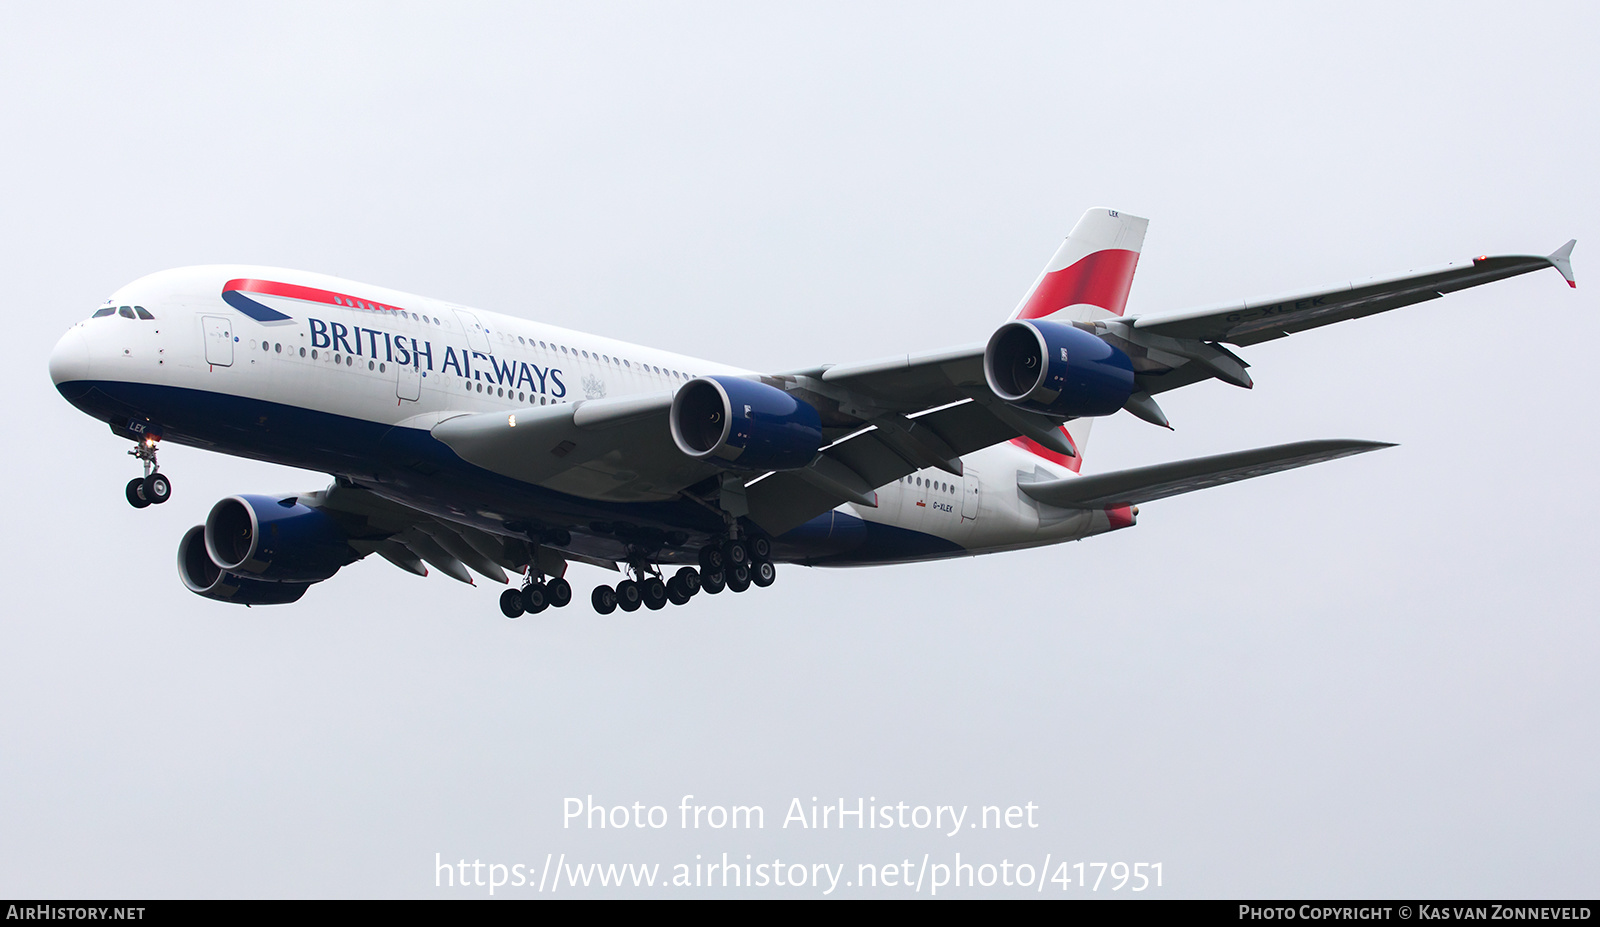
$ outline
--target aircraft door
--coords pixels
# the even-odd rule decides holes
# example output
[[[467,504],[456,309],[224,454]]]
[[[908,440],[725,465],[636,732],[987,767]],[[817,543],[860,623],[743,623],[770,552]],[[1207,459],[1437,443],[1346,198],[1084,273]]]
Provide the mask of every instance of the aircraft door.
[[[470,347],[474,350],[486,354],[492,353],[486,330],[473,313],[463,310],[457,309],[453,311],[464,327]]]
[[[972,467],[963,465],[963,491],[961,513],[963,519],[976,519],[979,511],[981,480],[978,473]]]
[[[232,365],[234,338],[232,331],[232,320],[224,317],[202,316],[206,360],[209,365],[227,367]]]
[[[415,401],[420,399],[421,379],[421,373],[419,367],[414,365],[396,365],[397,379],[396,385],[397,396],[400,400]]]

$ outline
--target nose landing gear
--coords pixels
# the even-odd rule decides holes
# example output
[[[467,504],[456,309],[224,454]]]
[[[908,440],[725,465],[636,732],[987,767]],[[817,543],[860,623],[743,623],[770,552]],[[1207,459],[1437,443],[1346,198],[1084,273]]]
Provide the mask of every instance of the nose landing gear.
[[[143,508],[152,504],[161,504],[169,499],[172,491],[170,480],[160,472],[157,460],[157,437],[147,436],[135,445],[134,449],[128,452],[142,463],[145,476],[131,480],[126,484],[125,493],[128,502],[135,508]]]

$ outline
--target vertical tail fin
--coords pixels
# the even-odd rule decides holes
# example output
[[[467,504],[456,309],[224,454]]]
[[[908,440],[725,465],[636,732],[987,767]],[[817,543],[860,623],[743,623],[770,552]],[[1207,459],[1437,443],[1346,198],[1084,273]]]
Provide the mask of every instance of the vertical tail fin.
[[[1123,315],[1149,220],[1105,208],[1091,208],[1081,217],[1009,319],[1037,319],[1050,317],[1063,321],[1089,321]],[[1093,421],[1092,417],[1070,421],[1063,429],[1079,452],[1077,457],[1064,456],[1022,436],[1011,443],[1074,472],[1079,472]]]
[[[1087,211],[1074,227],[1010,318],[1015,319],[1038,319],[1064,312],[1063,320],[1089,321],[1123,314],[1149,220],[1103,208],[1094,208]]]

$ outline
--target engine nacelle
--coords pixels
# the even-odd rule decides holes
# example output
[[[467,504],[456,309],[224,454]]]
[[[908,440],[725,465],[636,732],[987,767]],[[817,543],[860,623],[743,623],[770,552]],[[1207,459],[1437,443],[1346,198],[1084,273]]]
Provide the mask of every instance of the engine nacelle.
[[[243,496],[226,497],[213,507],[204,526],[205,549],[213,562],[223,571],[267,582],[300,583],[317,582],[331,577],[343,566],[359,558],[349,546],[347,535],[329,515],[300,503],[295,497]]]
[[[205,526],[195,526],[186,533],[180,543],[177,559],[180,578],[189,590],[207,598],[236,604],[255,605],[284,604],[291,603],[301,598],[309,587],[310,583],[271,582],[243,577],[224,570],[212,560],[205,546]]]
[[[814,407],[774,387],[758,382],[734,377],[710,376],[693,379],[680,388],[671,406],[670,425],[674,441],[684,453],[728,468],[757,472],[798,469],[810,463],[823,443],[819,412]]]
[[[1006,323],[993,334],[984,353],[984,373],[990,389],[1004,401],[1025,409],[1061,417],[1105,416],[1122,409],[1136,388],[1131,360],[1123,351],[1070,324],[1047,320],[1019,320]]]

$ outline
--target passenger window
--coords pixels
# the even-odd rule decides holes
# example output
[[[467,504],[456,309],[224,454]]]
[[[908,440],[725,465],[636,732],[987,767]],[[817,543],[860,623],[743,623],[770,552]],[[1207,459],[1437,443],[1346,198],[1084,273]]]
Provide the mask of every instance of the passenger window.
[[[302,347],[299,350],[299,356],[302,358],[306,357],[306,349]]]
[[[131,307],[129,306],[122,306],[118,308],[117,312],[119,316],[129,319],[134,319],[135,316]]]
[[[141,320],[154,320],[155,317],[143,307],[139,306],[133,306],[134,310]]]

